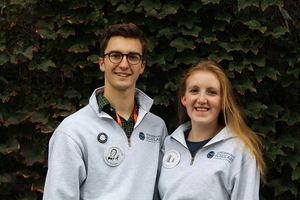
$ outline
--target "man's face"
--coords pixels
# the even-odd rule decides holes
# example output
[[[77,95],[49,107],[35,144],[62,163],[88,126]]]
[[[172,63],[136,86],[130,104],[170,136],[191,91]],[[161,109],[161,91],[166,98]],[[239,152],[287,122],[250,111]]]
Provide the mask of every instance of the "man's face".
[[[124,91],[132,89],[135,89],[136,82],[140,74],[142,74],[144,70],[146,63],[145,61],[141,60],[138,64],[134,65],[128,63],[125,55],[122,60],[119,64],[115,64],[110,61],[108,54],[103,58],[100,57],[99,62],[100,70],[105,72],[105,90],[110,92],[117,91]],[[139,39],[133,38],[125,38],[121,36],[113,36],[109,41],[104,53],[105,54],[113,52],[118,52],[122,54],[137,53],[142,55],[142,47]]]

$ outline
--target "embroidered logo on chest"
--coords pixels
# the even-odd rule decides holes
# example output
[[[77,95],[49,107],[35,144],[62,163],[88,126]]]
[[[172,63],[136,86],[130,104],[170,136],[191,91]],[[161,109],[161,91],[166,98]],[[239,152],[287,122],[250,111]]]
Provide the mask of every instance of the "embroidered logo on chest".
[[[229,162],[230,164],[233,163],[233,162],[235,158],[236,157],[232,154],[227,152],[222,151],[215,153],[214,151],[210,151],[207,155],[208,160],[209,159],[213,159],[211,158],[216,159],[223,160]]]

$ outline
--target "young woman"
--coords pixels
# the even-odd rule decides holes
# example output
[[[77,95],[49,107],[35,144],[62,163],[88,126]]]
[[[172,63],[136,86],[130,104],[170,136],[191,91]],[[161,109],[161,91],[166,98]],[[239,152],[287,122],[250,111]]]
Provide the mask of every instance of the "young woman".
[[[258,136],[245,124],[245,117],[236,100],[230,83],[228,78],[219,64],[213,61],[203,61],[190,68],[179,85],[179,113],[180,125],[171,135],[166,138],[162,149],[163,157],[162,164],[158,186],[161,199],[172,199],[229,200],[258,200],[259,196],[260,178],[265,183],[266,168],[261,151],[261,143]]]

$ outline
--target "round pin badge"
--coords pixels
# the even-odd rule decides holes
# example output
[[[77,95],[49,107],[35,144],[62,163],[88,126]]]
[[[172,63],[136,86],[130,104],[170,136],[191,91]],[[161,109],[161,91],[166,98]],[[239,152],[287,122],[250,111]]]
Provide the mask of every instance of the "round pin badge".
[[[104,160],[108,166],[114,166],[112,167],[120,165],[123,162],[124,158],[124,153],[122,149],[120,147],[116,146],[109,146],[105,151],[103,155]]]
[[[102,132],[103,133],[99,133],[97,137],[97,139],[100,143],[104,143],[107,142],[108,137],[107,134],[106,134]]]
[[[163,160],[163,166],[166,168],[172,168],[176,166],[180,161],[180,154],[179,152],[175,150],[172,150],[168,152],[164,155]]]

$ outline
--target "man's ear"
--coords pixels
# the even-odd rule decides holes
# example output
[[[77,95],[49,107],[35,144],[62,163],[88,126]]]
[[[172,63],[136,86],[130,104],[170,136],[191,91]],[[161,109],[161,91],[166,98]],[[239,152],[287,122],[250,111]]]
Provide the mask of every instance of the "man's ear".
[[[146,61],[143,61],[141,65],[140,74],[142,74],[144,70],[146,65]]]
[[[102,72],[105,72],[105,68],[104,59],[101,57],[99,57],[99,67]]]

